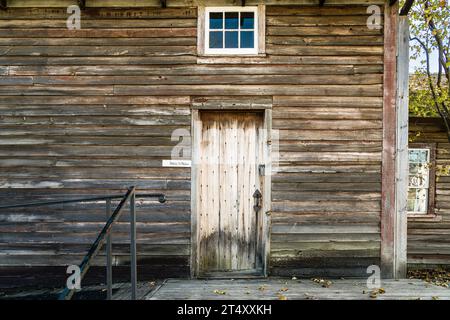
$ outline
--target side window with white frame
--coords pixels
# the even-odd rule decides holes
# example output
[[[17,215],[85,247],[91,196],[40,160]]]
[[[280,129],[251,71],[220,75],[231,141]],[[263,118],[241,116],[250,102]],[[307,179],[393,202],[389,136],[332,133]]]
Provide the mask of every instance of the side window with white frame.
[[[242,7],[205,7],[199,10],[199,40],[198,45],[200,54],[213,55],[258,55],[266,45],[260,43],[265,40],[263,35],[261,36],[260,32],[265,32],[264,27],[264,23],[261,23],[260,19],[265,19],[264,14],[264,10],[262,6],[246,6]]]
[[[409,147],[409,169],[408,190],[407,211],[409,216],[418,216],[430,214],[433,214],[434,198],[435,169],[434,168],[434,147],[425,145],[416,146]]]

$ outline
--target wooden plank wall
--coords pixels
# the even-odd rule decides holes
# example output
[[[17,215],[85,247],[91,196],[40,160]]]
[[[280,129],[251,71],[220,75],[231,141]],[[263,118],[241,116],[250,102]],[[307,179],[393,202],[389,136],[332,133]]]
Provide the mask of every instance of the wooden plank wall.
[[[269,54],[284,54],[274,59],[300,63],[305,66],[318,66],[317,74],[295,76],[305,83],[306,91],[296,89],[296,95],[274,95],[273,128],[280,130],[280,170],[273,178],[272,190],[273,208],[272,223],[271,272],[282,275],[318,275],[353,276],[365,274],[367,266],[379,263],[380,247],[380,203],[381,181],[383,43],[382,31],[368,30],[366,23],[366,7],[356,7],[337,10],[323,8],[321,16],[314,16],[319,10],[315,8],[308,9],[267,8],[267,10],[267,49]]]
[[[179,9],[116,10],[94,9],[83,12],[82,29],[78,31],[67,31],[65,21],[67,14],[65,9],[12,9],[0,12],[0,68],[3,72],[0,82],[0,100],[1,128],[0,132],[1,198],[2,203],[56,199],[66,195],[79,196],[124,192],[128,186],[134,185],[142,192],[164,192],[170,200],[165,204],[149,201],[137,202],[139,264],[146,264],[153,268],[159,266],[162,273],[187,275],[190,250],[190,168],[161,168],[161,159],[170,159],[171,149],[178,141],[170,141],[174,129],[190,129],[190,99],[188,95],[168,95],[171,83],[196,81],[189,78],[191,74],[203,74],[204,70],[195,70],[196,8]],[[104,203],[80,205],[67,205],[23,211],[15,210],[0,213],[0,265],[63,265],[79,263],[105,221]],[[128,263],[128,217],[124,214],[123,223],[113,228],[115,264]],[[166,90],[156,94],[117,94],[117,85],[131,89],[137,84],[165,85]],[[99,258],[95,264],[103,264],[105,259]]]
[[[447,171],[439,169],[445,167],[450,168],[450,156],[449,152],[450,146],[443,123],[440,119],[428,118],[410,118],[409,125],[409,139],[410,143],[436,143],[436,162],[437,168],[436,172],[435,211],[437,218],[427,222],[426,219],[408,219],[408,267],[415,268],[434,267],[440,265],[450,265],[450,175]]]
[[[2,203],[56,198],[69,193],[73,195],[99,194],[122,191],[131,184],[148,192],[163,191],[169,196],[168,204],[144,203],[138,206],[139,261],[158,266],[177,275],[188,274],[190,215],[190,170],[183,168],[161,168],[161,160],[169,157],[175,142],[171,141],[171,132],[176,128],[190,129],[190,101],[193,96],[203,96],[253,100],[262,95],[273,100],[273,129],[280,130],[281,167],[272,180],[272,221],[270,273],[274,275],[362,275],[370,264],[379,264],[380,244],[383,52],[383,31],[367,29],[367,6],[314,7],[267,6],[266,33],[267,56],[257,57],[213,58],[196,56],[197,8],[139,8],[129,9],[89,8],[82,12],[82,30],[66,30],[66,8],[39,9],[17,8],[0,12],[0,164],[2,168],[0,182]],[[65,265],[77,262],[97,233],[104,218],[103,203],[92,206],[70,206],[0,213],[0,265]],[[117,226],[114,250],[117,264],[125,262],[127,224]]]

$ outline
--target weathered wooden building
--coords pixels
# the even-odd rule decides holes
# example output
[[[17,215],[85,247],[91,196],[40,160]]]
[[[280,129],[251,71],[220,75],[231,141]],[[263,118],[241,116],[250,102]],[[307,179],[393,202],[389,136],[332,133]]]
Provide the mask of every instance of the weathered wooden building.
[[[254,275],[313,276],[363,276],[370,265],[380,265],[386,277],[402,276],[406,265],[406,230],[402,188],[395,181],[406,182],[401,160],[406,156],[407,109],[402,82],[406,59],[396,59],[405,47],[404,18],[398,18],[398,2],[379,0],[263,0],[240,1],[150,0],[118,1],[100,0],[74,1],[8,0],[0,12],[0,196],[3,204],[53,199],[70,196],[117,193],[134,184],[141,192],[164,192],[168,201],[162,205],[148,200],[138,203],[138,263],[150,272],[174,276]],[[5,280],[12,271],[30,267],[62,267],[79,262],[105,222],[104,203],[0,211],[0,264]],[[114,264],[127,264],[128,230],[126,218],[114,228]],[[82,2],[80,29],[68,28],[66,20],[75,21],[67,7]],[[173,167],[173,152],[187,149],[182,159],[192,160],[192,167]],[[95,263],[104,265],[102,256]]]
[[[420,150],[427,156],[423,160],[429,164],[422,171],[424,184],[418,186],[424,189],[424,207],[418,212],[410,212],[408,219],[408,264],[415,268],[430,268],[438,266],[450,266],[450,247],[449,200],[449,180],[450,170],[449,144],[444,124],[440,118],[410,118],[409,146],[411,151]],[[415,176],[414,172],[410,172],[411,176]],[[410,210],[415,211],[411,206]],[[415,170],[411,167],[410,171]]]

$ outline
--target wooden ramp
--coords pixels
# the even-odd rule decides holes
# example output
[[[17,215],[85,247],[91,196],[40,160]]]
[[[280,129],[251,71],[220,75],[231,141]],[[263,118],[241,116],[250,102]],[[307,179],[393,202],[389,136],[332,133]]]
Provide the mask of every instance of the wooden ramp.
[[[198,280],[168,279],[157,288],[148,294],[144,299],[151,300],[235,300],[239,299],[262,300],[323,300],[331,300],[335,299],[344,300],[412,300],[418,299],[429,300],[450,300],[450,289],[430,284],[424,281],[415,279],[393,280],[382,280],[382,290],[375,291],[367,288],[366,279],[356,280],[345,279],[326,281],[317,279],[316,282],[308,279],[292,280],[268,278],[270,279],[231,280]]]

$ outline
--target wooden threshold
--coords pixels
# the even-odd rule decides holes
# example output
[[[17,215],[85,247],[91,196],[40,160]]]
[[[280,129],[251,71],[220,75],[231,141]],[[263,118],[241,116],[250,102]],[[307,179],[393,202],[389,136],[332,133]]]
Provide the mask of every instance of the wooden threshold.
[[[252,279],[265,278],[264,275],[263,270],[257,269],[251,269],[251,270],[229,271],[225,271],[205,272],[201,273],[198,277],[198,279]]]

